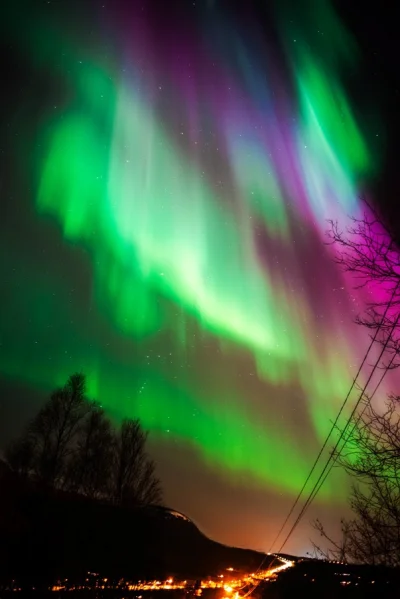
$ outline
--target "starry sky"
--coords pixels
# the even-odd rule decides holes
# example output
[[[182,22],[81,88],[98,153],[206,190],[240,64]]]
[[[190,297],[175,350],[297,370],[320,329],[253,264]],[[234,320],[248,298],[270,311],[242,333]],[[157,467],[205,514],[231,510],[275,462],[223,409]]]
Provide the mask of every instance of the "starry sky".
[[[77,370],[87,374],[89,390],[116,421],[137,415],[150,432],[150,449],[165,489],[165,503],[191,516],[204,532],[222,542],[267,550],[306,476],[340,406],[367,347],[368,336],[352,322],[371,296],[379,298],[380,289],[355,290],[355,281],[340,271],[326,242],[327,219],[336,219],[345,226],[349,216],[363,213],[362,196],[377,204],[389,218],[396,215],[399,75],[394,67],[395,29],[390,11],[362,9],[324,0],[260,2],[121,0],[17,1],[1,9],[2,70],[5,87],[1,98],[0,349],[0,440],[5,443],[37,409],[49,391]],[[347,480],[335,471],[286,549],[300,554],[310,548],[310,519],[317,515],[333,525],[346,510]]]

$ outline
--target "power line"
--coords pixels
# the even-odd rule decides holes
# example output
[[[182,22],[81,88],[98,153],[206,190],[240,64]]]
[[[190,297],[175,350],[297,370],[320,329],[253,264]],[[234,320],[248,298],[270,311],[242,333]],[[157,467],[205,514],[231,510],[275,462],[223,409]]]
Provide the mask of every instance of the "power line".
[[[335,454],[336,456],[337,449],[347,429],[350,424],[361,401],[365,394],[366,389],[386,349],[392,334],[399,320],[400,316],[399,313],[393,324],[390,332],[384,344],[377,360],[372,370],[351,414],[348,419],[345,427],[341,433],[337,442],[324,467],[320,475],[297,518],[281,546],[278,552],[281,552],[283,548],[299,523],[307,509],[319,491],[322,486],[320,483]],[[378,328],[378,331],[382,325],[384,317]],[[381,376],[381,381],[384,379]],[[325,477],[323,482],[325,481],[326,477]],[[386,310],[387,311],[389,303]]]
[[[326,480],[344,448],[351,435],[361,418],[367,407],[368,403],[365,406],[354,425],[351,432],[345,441],[340,451],[336,454],[336,449],[342,437],[345,433],[361,400],[365,396],[365,391],[386,349],[392,334],[398,322],[400,315],[396,318],[390,333],[385,343],[369,377],[352,412],[340,437],[322,472],[306,502],[303,508],[278,552],[280,553],[297,526],[305,512],[320,490]],[[334,423],[314,464],[311,471],[275,540],[274,544],[282,531],[300,498],[302,493],[310,478],[326,445],[353,388],[380,329],[390,305],[394,297],[394,292],[387,306],[381,322],[369,346],[356,376],[336,418]],[[374,396],[395,359],[396,354],[394,354],[390,362],[384,371],[369,399],[369,403]],[[251,595],[261,582],[261,579],[242,597],[244,599]],[[333,456],[335,455],[334,461],[321,482],[321,479]],[[259,572],[267,557],[265,555],[256,571]],[[269,567],[275,562],[276,556],[274,558],[270,564]]]
[[[394,353],[388,365],[385,369],[374,390],[368,398],[366,403],[363,409],[360,413],[351,430],[347,437],[344,441],[342,447],[334,457],[333,462],[330,466],[319,486],[316,490],[312,498],[310,503],[314,500],[315,496],[316,496],[326,480],[336,463],[339,459],[347,443],[352,437],[354,431],[358,425],[369,404],[372,400],[381,384],[388,371],[389,371],[393,363],[397,353]]]
[[[369,346],[367,351],[349,390],[343,403],[322,446],[305,481],[294,502],[287,516],[274,540],[271,545],[270,552],[277,541],[296,507],[312,475],[321,457],[321,456],[327,445],[330,437],[333,431],[336,427],[337,423],[344,408],[353,389],[359,375],[363,367],[374,342],[375,342],[378,331],[377,331]]]
[[[297,505],[320,459],[322,454],[326,447],[331,436],[337,425],[337,423],[346,405],[350,395],[354,387],[364,365],[368,357],[370,351],[379,333],[387,313],[393,301],[396,292],[399,286],[400,282],[398,282],[386,307],[380,323],[375,332],[374,336],[373,336],[359,368],[348,392],[332,425],[332,426],[319,452],[307,477],[292,506],[287,516],[270,547],[270,552],[280,536]]]

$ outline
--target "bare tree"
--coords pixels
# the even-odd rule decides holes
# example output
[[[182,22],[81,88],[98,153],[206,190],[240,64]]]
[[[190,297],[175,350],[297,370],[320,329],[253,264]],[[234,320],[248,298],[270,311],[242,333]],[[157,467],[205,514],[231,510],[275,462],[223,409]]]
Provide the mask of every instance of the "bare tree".
[[[20,439],[12,445],[7,452],[10,465],[20,472],[24,471],[33,474],[37,480],[46,485],[52,487],[62,486],[64,481],[68,461],[74,449],[80,427],[91,408],[85,394],[85,377],[81,374],[75,374],[70,376],[65,386],[54,391],[51,395],[49,400],[39,411],[29,424]]]
[[[12,470],[18,473],[21,477],[26,478],[29,476],[34,466],[35,450],[34,439],[31,439],[28,434],[24,434],[22,437],[12,442],[5,450],[5,457],[8,464]]]
[[[160,482],[155,473],[155,465],[146,452],[147,433],[143,429],[139,420],[125,420],[116,431],[100,406],[86,398],[85,377],[80,374],[70,376],[65,386],[53,392],[49,400],[27,426],[20,438],[9,446],[6,451],[7,460],[12,469],[21,475],[28,476],[51,488],[59,488],[82,494],[93,499],[100,499],[122,505],[141,505],[156,504],[160,502],[162,495]]]
[[[354,514],[354,519],[342,521],[342,538],[339,542],[332,540],[319,520],[314,523],[316,529],[330,546],[326,551],[314,543],[317,555],[342,561],[349,560],[365,563],[400,566],[400,403],[398,398],[390,397],[385,410],[381,412],[372,406],[369,397],[365,395],[359,411],[355,414],[349,427],[343,432],[345,443],[334,458],[352,478],[353,484],[350,496],[350,505]],[[343,232],[336,223],[331,222],[328,234],[331,242],[335,244],[337,250],[336,259],[345,271],[352,273],[359,287],[371,292],[365,315],[358,316],[356,321],[377,335],[376,340],[385,346],[385,354],[391,357],[379,366],[385,370],[399,365],[398,358],[400,351],[399,333],[400,297],[400,254],[395,233],[371,206],[367,205],[363,218],[353,218],[351,226]]]
[[[313,541],[312,542],[314,550],[311,555],[311,557],[332,561],[347,562],[351,560],[349,544],[349,530],[351,523],[345,520],[341,520],[341,530],[342,536],[340,540],[333,539],[327,532],[325,528],[319,519],[316,519],[313,524],[315,530],[319,532],[320,536],[324,539],[324,543],[328,542],[328,547],[326,548]]]
[[[339,458],[340,463],[353,478],[354,482],[350,497],[350,504],[355,516],[354,520],[342,521],[342,541],[338,543],[329,538],[322,524],[317,520],[315,527],[324,538],[330,542],[331,548],[327,552],[321,551],[320,546],[314,545],[319,555],[341,555],[341,561],[348,560],[377,565],[400,566],[400,422],[399,399],[391,397],[387,403],[386,409],[382,414],[367,403],[362,417],[354,420],[343,452]]]
[[[119,431],[116,435],[116,441],[114,445],[114,456],[112,498],[115,503],[122,505],[139,505],[160,503],[162,496],[160,482],[156,476],[154,462],[150,459],[145,450],[147,435],[138,419],[124,420]]]
[[[378,342],[385,343],[389,334],[391,334],[387,347],[388,353],[399,353],[400,346],[398,333],[400,326],[397,322],[400,310],[400,257],[398,240],[392,228],[386,224],[377,211],[369,204],[365,202],[365,211],[362,217],[351,219],[351,225],[344,230],[340,228],[337,222],[330,221],[330,227],[327,233],[329,240],[336,247],[336,261],[345,272],[350,272],[356,283],[356,288],[364,288],[367,299],[367,308],[365,314],[357,316],[356,322],[372,330],[379,330]],[[398,365],[392,362],[392,367]]]
[[[77,492],[94,499],[107,498],[109,493],[110,481],[112,477],[113,453],[115,438],[111,423],[101,408],[94,403],[81,428],[74,452],[69,463],[66,479],[66,488],[72,491]]]

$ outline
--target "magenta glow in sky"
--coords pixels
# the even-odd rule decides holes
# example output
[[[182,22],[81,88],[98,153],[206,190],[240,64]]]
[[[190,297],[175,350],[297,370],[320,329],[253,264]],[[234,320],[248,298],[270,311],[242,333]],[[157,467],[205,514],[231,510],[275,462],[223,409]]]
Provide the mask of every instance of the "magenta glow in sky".
[[[29,182],[32,238],[43,253],[32,252],[26,239],[17,246],[7,277],[20,298],[6,309],[14,318],[4,325],[6,343],[0,349],[1,369],[9,379],[21,379],[33,389],[45,389],[62,382],[72,371],[81,370],[89,377],[93,393],[116,417],[139,416],[149,430],[169,503],[192,517],[215,538],[264,548],[268,518],[261,514],[267,497],[279,498],[279,513],[298,492],[366,349],[369,339],[351,323],[366,299],[332,261],[331,249],[324,244],[328,218],[346,222],[347,215],[360,213],[360,193],[376,172],[376,157],[348,97],[344,77],[355,56],[354,44],[327,2],[320,2],[317,10],[277,9],[269,34],[250,11],[239,15],[222,11],[218,2],[181,8],[176,15],[150,2],[97,5],[77,22],[64,6],[30,15],[24,28],[16,16],[7,33],[35,79],[45,78],[51,91],[45,94],[36,85],[30,92],[40,112],[39,125],[27,127],[24,143],[15,143],[15,163]],[[243,497],[252,489],[247,510],[256,510],[265,525],[262,533],[254,519],[235,534],[227,523],[235,511],[220,523],[205,507],[211,487],[216,492],[215,507],[234,490],[245,522],[249,518]],[[346,488],[329,480],[321,495],[322,505],[345,501]],[[28,169],[23,147],[35,157]],[[26,107],[23,118],[33,119]]]

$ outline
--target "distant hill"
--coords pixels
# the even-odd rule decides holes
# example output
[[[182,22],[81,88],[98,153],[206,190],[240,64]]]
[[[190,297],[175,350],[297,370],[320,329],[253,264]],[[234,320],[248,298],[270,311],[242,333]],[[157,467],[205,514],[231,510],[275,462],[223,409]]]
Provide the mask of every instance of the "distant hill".
[[[211,540],[201,533],[194,523],[184,515],[172,509],[157,507],[122,508],[90,501],[80,496],[61,493],[46,494],[21,481],[2,464],[0,468],[0,557],[8,577],[38,582],[61,577],[72,577],[84,575],[87,571],[98,572],[105,576],[135,580],[149,578],[164,579],[171,576],[194,579],[217,574],[229,567],[244,572],[251,572],[259,566],[264,554],[250,550],[229,547]]]

